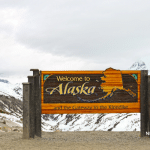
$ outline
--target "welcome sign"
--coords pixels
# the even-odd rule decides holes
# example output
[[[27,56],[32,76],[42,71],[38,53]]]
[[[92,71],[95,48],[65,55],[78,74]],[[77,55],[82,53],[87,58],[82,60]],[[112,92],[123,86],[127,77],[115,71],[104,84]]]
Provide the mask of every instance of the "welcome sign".
[[[23,84],[23,138],[34,138],[35,135],[41,138],[41,114],[58,114],[93,113],[140,113],[140,125],[141,137],[143,137],[150,133],[150,108],[149,104],[150,94],[150,76],[148,76],[148,70],[133,71],[121,70],[116,70],[112,68],[107,69],[102,71],[39,71],[39,69],[30,69],[30,71],[33,71],[33,76],[28,76],[28,82]]]
[[[112,68],[109,68],[104,71],[41,71],[41,106],[43,114],[47,114],[78,113],[123,113],[136,112],[140,112],[140,91],[141,75],[141,71],[124,71],[116,70]]]

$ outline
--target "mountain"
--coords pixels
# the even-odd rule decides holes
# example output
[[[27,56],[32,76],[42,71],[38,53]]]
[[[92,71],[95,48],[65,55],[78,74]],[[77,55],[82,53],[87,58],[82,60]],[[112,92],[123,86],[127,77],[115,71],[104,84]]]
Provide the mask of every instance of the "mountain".
[[[4,79],[0,79],[0,131],[6,131],[4,132],[11,131],[20,131],[22,126],[23,105],[22,98],[22,89],[21,84],[17,83],[18,84],[11,84],[8,80]]]
[[[41,115],[42,123],[42,130],[45,131],[49,132],[60,131],[101,131],[99,130],[106,131],[140,131],[140,113],[111,113],[107,114],[53,114],[43,114]],[[7,131],[12,130],[13,126],[18,127],[18,128],[14,129],[18,131],[20,130],[18,129],[20,127],[22,127],[22,113],[23,115],[22,106],[23,105],[22,98],[22,84],[11,84],[8,80],[0,79],[0,126],[1,126],[5,126],[4,130],[2,131]],[[132,70],[143,70],[147,69],[146,64],[142,61],[137,61],[129,68]],[[7,128],[10,130],[5,130],[7,125]],[[1,127],[0,127],[0,131],[1,131]]]
[[[140,60],[132,64],[132,66],[128,69],[131,70],[148,70],[148,68],[146,66],[145,62],[144,62],[141,60]]]
[[[23,100],[22,99],[22,84],[20,83],[13,84],[8,81],[9,80],[4,79],[0,79],[0,95],[4,95],[10,97],[8,96],[12,96],[16,98],[17,99]]]

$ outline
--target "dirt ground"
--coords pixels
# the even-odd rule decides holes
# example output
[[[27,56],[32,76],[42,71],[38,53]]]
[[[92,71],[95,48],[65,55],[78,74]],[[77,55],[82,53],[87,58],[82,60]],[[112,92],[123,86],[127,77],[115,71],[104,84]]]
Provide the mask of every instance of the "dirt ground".
[[[105,131],[101,131],[83,132],[84,131],[76,132],[42,132],[42,138],[36,137],[33,139],[22,139],[22,132],[19,132],[14,131],[10,132],[0,132],[0,150],[51,150],[101,150],[99,149],[107,150],[111,150],[115,149],[120,150],[149,150],[150,148],[150,138],[146,137],[142,138],[140,138],[140,132],[135,131],[131,132],[113,132],[109,131],[109,132]]]

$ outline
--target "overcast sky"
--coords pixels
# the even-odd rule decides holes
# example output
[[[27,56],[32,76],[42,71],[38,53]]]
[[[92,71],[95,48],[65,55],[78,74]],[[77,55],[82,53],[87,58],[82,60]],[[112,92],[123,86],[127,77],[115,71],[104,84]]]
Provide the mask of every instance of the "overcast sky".
[[[136,61],[142,57],[150,56],[150,0],[37,0],[27,0],[23,1],[19,0],[0,0],[0,76],[15,76],[26,77],[33,74],[28,70],[35,68],[42,70],[104,70],[109,67],[112,67],[116,69],[127,69]]]

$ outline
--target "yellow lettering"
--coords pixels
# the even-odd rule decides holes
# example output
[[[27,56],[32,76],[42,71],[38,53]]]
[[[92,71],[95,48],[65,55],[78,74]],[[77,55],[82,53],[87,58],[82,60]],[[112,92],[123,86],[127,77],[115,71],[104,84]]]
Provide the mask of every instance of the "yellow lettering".
[[[68,84],[72,82],[68,82],[65,86],[64,93],[65,95],[67,92]]]
[[[81,89],[80,94],[84,93],[86,95],[91,95],[89,94],[84,90],[86,90],[88,89],[87,85],[86,87],[83,86],[87,83],[88,83],[90,82],[86,82],[82,85]]]
[[[57,81],[63,81],[63,75],[62,77],[58,76],[55,77],[57,77]]]
[[[77,81],[82,81],[82,77],[81,77],[77,79],[79,80]]]
[[[96,86],[93,86],[89,87],[84,85],[90,82],[86,82],[81,85],[83,86],[79,86],[75,87],[77,86],[72,86],[68,87],[70,83],[74,83],[71,81],[67,83],[66,84],[64,88],[63,90],[63,83],[60,84],[56,87],[52,87],[46,88],[46,92],[47,92],[51,95],[55,93],[53,92],[57,92],[61,95],[72,94],[73,96],[79,94],[91,95],[92,94],[95,92]],[[58,78],[58,80],[61,80],[62,78],[61,76],[61,79],[59,75]]]
[[[78,89],[82,87],[81,86],[77,86],[79,87],[76,87],[77,95],[80,91],[80,89]]]
[[[62,83],[60,84],[58,84],[60,85],[54,88],[48,88],[47,87],[46,92],[49,92],[50,96],[51,95],[55,92],[57,91],[57,93],[58,91],[61,96],[63,93],[62,87]],[[49,89],[53,89],[50,91],[48,91]]]
[[[77,95],[76,94],[74,91],[76,87],[74,86],[72,87],[71,87],[68,89],[67,94]]]
[[[59,81],[82,81],[84,79],[81,77],[72,77],[64,76],[66,77],[62,76],[56,76],[58,82]]]
[[[93,94],[95,90],[96,86],[91,86],[90,88],[89,86],[88,93],[89,94]]]

